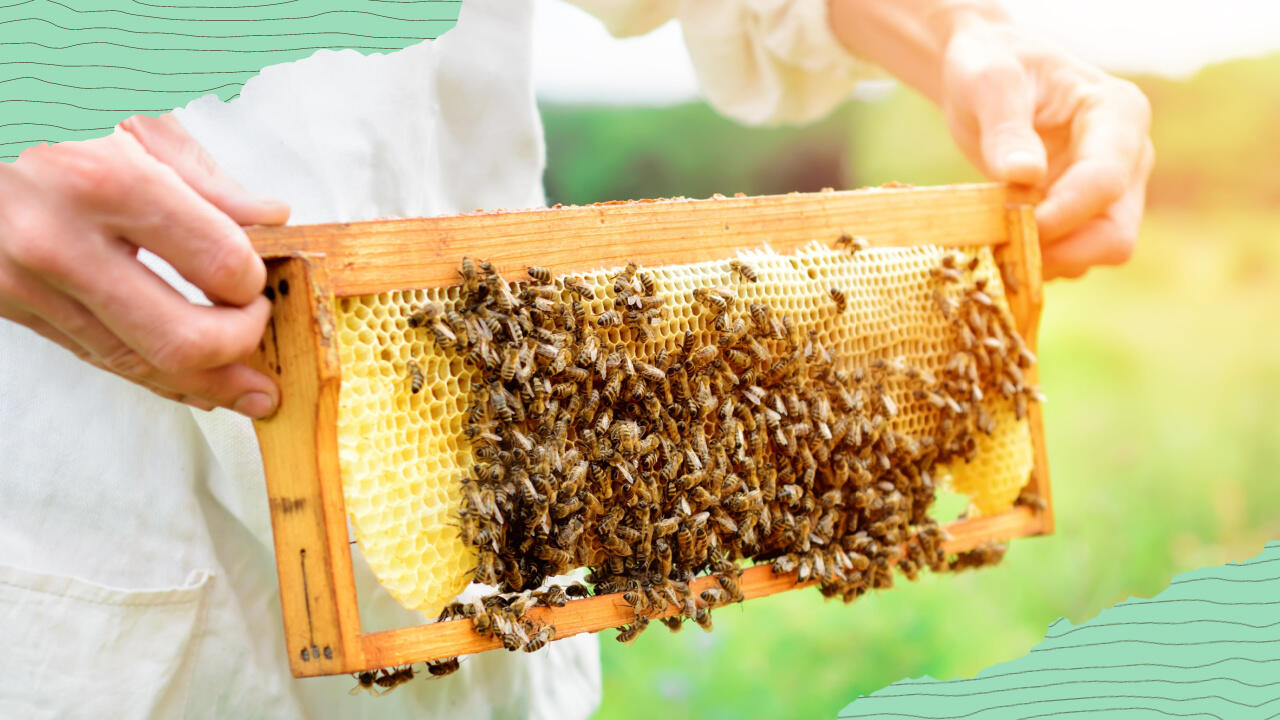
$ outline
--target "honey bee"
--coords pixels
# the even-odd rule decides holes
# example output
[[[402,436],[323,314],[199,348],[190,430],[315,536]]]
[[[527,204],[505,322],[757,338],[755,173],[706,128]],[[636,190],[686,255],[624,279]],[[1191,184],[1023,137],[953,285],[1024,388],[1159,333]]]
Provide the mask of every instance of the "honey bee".
[[[539,547],[536,552],[536,556],[550,564],[558,568],[568,568],[572,566],[574,559],[573,554],[555,547],[543,545]]]
[[[425,383],[425,379],[422,367],[416,362],[411,360],[407,364],[410,382],[410,389],[412,394],[418,394],[422,389]]]
[[[729,262],[730,271],[737,274],[747,281],[754,282],[758,281],[758,276],[754,268],[742,261],[734,260]]]
[[[575,277],[567,278],[563,281],[565,288],[578,297],[584,299],[588,299],[594,296],[594,291],[591,285],[581,278]],[[574,313],[577,317],[577,309],[580,305],[577,300],[574,300]],[[580,323],[582,318],[579,318]]]
[[[385,695],[393,690],[397,687],[413,679],[415,673],[410,664],[390,671],[385,669],[381,672],[385,673],[374,680],[378,686],[383,688],[381,694]]]
[[[851,253],[863,250],[869,247],[868,241],[864,238],[860,236],[854,236],[847,233],[842,233],[836,241],[837,246],[849,248]]]
[[[489,387],[489,403],[495,413],[505,422],[510,422],[514,420],[514,411],[507,405],[507,394],[503,388],[496,382],[492,382]]]
[[[898,408],[896,404],[888,393],[882,391],[879,397],[881,405],[888,417],[892,418],[898,414]]]
[[[718,581],[729,597],[731,601],[739,602],[745,599],[743,594],[734,578],[727,574],[717,576]]]
[[[548,625],[543,625],[528,639],[523,648],[525,652],[530,653],[535,652],[543,648],[553,639],[555,631],[555,627]]]
[[[617,311],[611,310],[600,314],[596,319],[597,325],[602,328],[614,327],[620,325],[622,321],[620,315]]]
[[[693,296],[696,301],[700,303],[717,315],[724,313],[728,308],[728,300],[722,295],[705,288],[696,288],[693,292]]]
[[[603,504],[592,492],[586,492],[583,496],[584,507],[589,515],[598,517],[605,514],[605,509]]]
[[[711,632],[713,628],[710,611],[705,608],[697,608],[694,619],[701,628],[707,632]]]
[[[610,279],[619,280],[623,280],[629,284],[634,280],[638,267],[634,262],[629,261],[625,267],[617,274]]]
[[[475,263],[470,257],[462,257],[461,264],[459,272],[465,292],[471,295],[479,291],[479,277]]]
[[[444,321],[437,319],[429,326],[437,345],[441,348],[446,349],[455,346],[458,342],[458,338],[451,328]]]
[[[931,268],[930,273],[933,277],[940,279],[946,282],[960,282],[963,278],[962,272],[958,268],[944,266],[940,267]]]
[[[357,685],[349,690],[349,695],[356,695],[366,691],[372,695],[377,696],[383,694],[377,688],[375,681],[378,676],[378,671],[365,671],[352,675],[357,681]]]
[[[666,379],[666,372],[656,366],[640,361],[636,361],[635,366],[638,370],[641,376],[650,381],[655,382],[660,382]]]
[[[631,643],[647,626],[649,622],[648,617],[637,616],[634,622],[630,625],[625,625],[618,628],[617,640],[622,643],[627,644]]]
[[[455,657],[427,663],[426,666],[429,673],[435,677],[441,677],[449,675],[457,671],[460,667],[460,663],[458,657]]]
[[[830,295],[835,303],[838,313],[843,313],[847,307],[847,297],[843,290],[837,287],[831,287],[829,291]]]
[[[526,269],[529,277],[538,282],[544,284],[550,284],[552,278],[550,270],[544,267],[532,266]]]
[[[642,272],[637,275],[645,296],[655,296],[655,284],[651,274],[644,272]]]
[[[612,407],[605,406],[600,412],[595,419],[595,431],[602,434],[607,432],[612,423],[613,417],[613,411]]]
[[[711,363],[718,355],[718,348],[713,345],[707,345],[697,350],[691,354],[686,362],[691,372],[695,372],[701,370]]]
[[[429,302],[422,305],[412,314],[408,320],[408,326],[416,328],[423,327],[439,318],[444,312],[443,308],[439,303]]]
[[[653,314],[658,313],[660,309],[665,303],[665,297],[654,295],[649,295],[629,298],[629,302],[634,301],[635,306],[647,313]]]
[[[725,595],[723,590],[718,588],[710,588],[702,591],[700,594],[701,599],[710,606],[714,606],[720,604],[724,601]]]
[[[544,605],[551,607],[562,607],[568,603],[568,596],[564,588],[558,585],[552,585],[544,590],[536,592],[533,595]]]
[[[683,618],[678,615],[674,616],[663,618],[661,620],[671,633],[679,632],[683,625]]]

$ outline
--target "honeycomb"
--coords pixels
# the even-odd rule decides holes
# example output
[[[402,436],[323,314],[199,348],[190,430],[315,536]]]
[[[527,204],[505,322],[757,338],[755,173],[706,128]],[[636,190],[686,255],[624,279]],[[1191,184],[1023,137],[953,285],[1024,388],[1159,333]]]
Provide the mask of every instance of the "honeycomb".
[[[458,352],[440,349],[423,329],[410,327],[409,317],[426,302],[455,303],[460,293],[454,288],[395,292],[339,299],[337,309],[342,380],[338,426],[344,494],[358,542],[376,576],[403,605],[432,615],[467,586],[477,558],[454,526],[463,483],[475,461],[463,431],[472,386],[479,374]],[[870,248],[857,251],[814,243],[790,255],[765,249],[741,252],[738,259],[754,268],[759,281],[747,282],[730,271],[729,259],[687,265],[644,268],[666,300],[664,315],[648,340],[636,340],[626,325],[599,330],[602,341],[625,344],[638,357],[649,357],[661,347],[675,353],[686,330],[701,342],[712,342],[711,316],[694,298],[695,289],[726,285],[737,292],[737,317],[752,303],[768,303],[779,313],[790,314],[801,333],[808,331],[848,369],[879,359],[937,372],[956,351],[956,333],[939,309],[934,272],[951,251],[939,247]],[[971,462],[956,461],[936,469],[936,477],[972,499],[971,513],[990,514],[1009,508],[1028,478],[1033,465],[1029,426],[1009,409],[994,411],[995,431],[977,436],[978,450]],[[924,437],[936,428],[941,412],[893,380],[888,385],[899,411],[890,424],[899,433]],[[1007,317],[1002,284],[989,248],[973,250],[978,262],[972,275],[988,279],[985,291]],[[588,308],[594,317],[612,308],[607,289],[618,268],[579,274],[595,291]],[[838,313],[830,289],[843,289],[848,309]],[[414,362],[425,380],[420,392],[412,393]],[[940,291],[958,297],[963,290],[946,286]]]
[[[1010,508],[1026,483],[1027,476],[1034,463],[1032,442],[1029,423],[1016,420],[1012,409],[1003,409],[995,413],[996,429],[991,435],[978,434],[975,457],[969,462],[955,461],[939,469],[939,480],[953,491],[967,495],[971,502],[970,516],[994,515]],[[1024,467],[1026,472],[1015,472]]]

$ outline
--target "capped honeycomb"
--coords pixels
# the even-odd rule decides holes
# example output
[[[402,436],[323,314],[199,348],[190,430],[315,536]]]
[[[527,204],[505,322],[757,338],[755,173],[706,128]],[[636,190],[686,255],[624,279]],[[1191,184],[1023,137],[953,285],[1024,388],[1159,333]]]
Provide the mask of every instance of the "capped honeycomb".
[[[457,287],[340,298],[337,309],[342,380],[338,426],[340,458],[347,508],[366,560],[382,582],[404,606],[433,614],[468,585],[478,556],[458,533],[457,518],[465,480],[478,465],[463,429],[481,373],[459,350],[439,347],[428,328],[414,327],[410,319],[427,302],[454,309],[461,294]],[[939,374],[959,346],[955,326],[939,306],[960,299],[963,287],[938,282],[936,272],[950,251],[935,247],[849,249],[815,243],[787,256],[765,249],[742,252],[738,259],[754,270],[755,282],[733,272],[728,259],[688,265],[644,268],[665,304],[657,322],[642,334],[623,324],[598,329],[603,344],[624,347],[636,358],[652,358],[662,349],[677,353],[689,332],[696,346],[714,342],[713,314],[695,295],[709,287],[731,288],[736,296],[732,318],[747,319],[751,304],[764,304],[791,317],[799,334],[831,351],[836,365],[850,371],[879,359]],[[935,470],[935,476],[971,498],[971,513],[992,514],[1011,507],[1033,466],[1029,425],[1006,406],[992,410],[990,433],[977,433],[975,453]],[[897,408],[889,422],[898,434],[920,437],[936,432],[942,414],[935,405],[911,392],[906,381],[891,380],[885,385]],[[592,290],[584,308],[593,320],[616,308],[611,288],[618,268],[576,275]],[[1001,279],[988,248],[976,250],[972,276],[985,278],[984,294],[1007,316]],[[833,299],[832,287],[844,294],[845,310]]]

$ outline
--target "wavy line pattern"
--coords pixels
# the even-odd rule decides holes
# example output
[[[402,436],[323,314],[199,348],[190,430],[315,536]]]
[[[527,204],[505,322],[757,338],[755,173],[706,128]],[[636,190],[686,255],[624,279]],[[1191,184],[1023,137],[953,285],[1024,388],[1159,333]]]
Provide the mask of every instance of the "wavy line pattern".
[[[160,114],[210,92],[225,101],[237,97],[244,82],[263,67],[300,59],[322,49],[353,49],[363,53],[395,51],[440,35],[455,25],[462,0],[244,0],[222,4],[184,5],[130,0],[23,0],[0,5],[0,162],[12,162],[23,149],[33,145],[91,138],[108,134],[117,122],[133,114]]]
[[[1280,544],[1269,543],[1259,556],[1249,561],[1195,571],[1176,577],[1167,589],[1152,599],[1121,602],[1078,627],[1061,618],[1048,626],[1053,632],[1022,658],[984,670],[975,677],[940,681],[930,678],[904,680],[855,701],[842,710],[838,718],[914,718],[983,720],[1053,717],[1075,714],[1104,717],[1182,717],[1262,719],[1280,717],[1280,602],[1280,580],[1267,565],[1280,560]]]

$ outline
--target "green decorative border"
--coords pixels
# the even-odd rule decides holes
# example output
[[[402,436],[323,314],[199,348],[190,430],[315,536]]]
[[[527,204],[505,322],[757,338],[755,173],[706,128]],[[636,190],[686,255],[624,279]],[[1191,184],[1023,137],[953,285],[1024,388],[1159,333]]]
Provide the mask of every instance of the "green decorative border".
[[[322,49],[352,49],[366,53],[395,51],[440,35],[455,25],[462,0],[245,0],[215,5],[216,0],[191,0],[192,4],[115,0],[26,0],[0,4],[0,161],[12,161],[23,148],[36,144],[93,138],[109,134],[116,123],[134,114],[158,115],[211,92],[226,101],[237,96],[243,83],[265,66],[297,60]]]
[[[930,678],[901,681],[850,704],[837,716],[842,720],[860,718],[929,718],[935,720],[994,720],[1008,718],[1093,717],[1275,718],[1280,714],[1280,543],[1272,542],[1253,560],[1194,571],[1173,578],[1168,589],[1151,599],[1129,598],[1077,627],[1063,618],[1051,624],[1045,639],[1022,658],[986,669],[973,678],[941,681]]]

